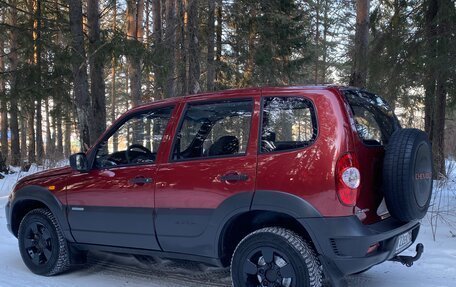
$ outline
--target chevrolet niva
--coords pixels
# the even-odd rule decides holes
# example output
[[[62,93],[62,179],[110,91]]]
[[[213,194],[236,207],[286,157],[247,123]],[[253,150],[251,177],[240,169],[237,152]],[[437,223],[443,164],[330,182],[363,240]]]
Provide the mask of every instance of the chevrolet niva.
[[[18,239],[20,252],[25,265],[34,273],[49,276],[65,271],[75,264],[84,263],[88,251],[97,250],[184,259],[231,267],[233,286],[286,287],[321,286],[323,279],[338,285],[344,275],[359,273],[387,260],[395,260],[409,266],[420,257],[424,247],[418,243],[416,257],[398,255],[413,244],[419,232],[419,221],[428,211],[432,190],[432,159],[430,143],[425,133],[419,130],[402,128],[388,104],[379,96],[356,88],[332,86],[257,88],[225,91],[163,100],[137,107],[124,114],[104,133],[90,150],[70,156],[70,167],[49,170],[28,176],[19,181],[10,195],[6,208],[7,226]]]

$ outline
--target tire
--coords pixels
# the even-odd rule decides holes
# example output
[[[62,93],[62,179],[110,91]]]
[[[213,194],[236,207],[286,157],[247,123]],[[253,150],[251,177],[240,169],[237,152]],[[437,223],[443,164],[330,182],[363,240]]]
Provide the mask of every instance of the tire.
[[[383,191],[385,198],[386,204],[391,215],[402,222],[408,222],[414,220],[423,218],[428,210],[432,194],[432,151],[430,143],[426,133],[417,129],[399,129],[393,133],[386,148],[383,169]]]
[[[275,227],[268,227],[256,231],[249,234],[239,243],[234,252],[231,262],[231,274],[234,287],[255,287],[259,286],[278,287],[317,287],[322,286],[322,269],[313,249],[302,237],[291,231],[283,228]]]
[[[24,263],[32,272],[39,275],[50,276],[63,272],[69,269],[70,265],[70,253],[67,242],[63,235],[60,227],[57,221],[53,215],[48,209],[41,208],[35,209],[27,213],[20,224],[18,234],[19,249]]]

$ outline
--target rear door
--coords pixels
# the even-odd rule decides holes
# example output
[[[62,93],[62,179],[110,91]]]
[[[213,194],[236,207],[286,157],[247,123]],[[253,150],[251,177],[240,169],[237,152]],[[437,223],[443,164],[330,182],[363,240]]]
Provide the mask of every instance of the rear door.
[[[392,110],[386,102],[380,96],[362,91],[350,90],[345,90],[344,94],[350,106],[356,129],[354,144],[358,157],[362,182],[359,196],[357,202],[357,207],[361,210],[365,211],[366,217],[363,222],[367,224],[381,220],[381,215],[386,215],[388,212],[384,204],[379,208],[383,198],[382,187],[382,173],[384,154],[384,149],[387,144],[390,137],[394,131],[400,127],[399,123]]]
[[[157,177],[156,202],[156,227],[158,239],[164,251],[179,252],[204,256],[215,256],[216,249],[215,238],[221,222],[230,210],[242,209],[248,210],[255,186],[256,160],[256,147],[257,133],[254,106],[255,102],[253,96],[245,98],[213,101],[191,100],[187,102],[176,131],[169,162],[161,165]]]

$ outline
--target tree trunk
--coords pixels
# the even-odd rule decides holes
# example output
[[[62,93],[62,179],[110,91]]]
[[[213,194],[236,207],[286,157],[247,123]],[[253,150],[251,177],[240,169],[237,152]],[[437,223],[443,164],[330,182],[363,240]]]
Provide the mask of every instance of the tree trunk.
[[[143,24],[144,4],[144,0],[127,0],[127,11],[126,15],[127,19],[127,38],[131,45],[132,49],[128,54],[128,67],[130,79],[130,95],[131,103],[133,107],[140,105],[141,101],[141,64],[142,60],[141,58],[143,34]],[[134,130],[133,135],[133,142],[142,142],[143,134],[138,131],[142,130],[141,123],[137,123],[137,128],[133,127]]]
[[[113,52],[111,63],[112,61],[111,74],[111,112],[110,110],[111,124],[115,123],[116,117],[116,93],[116,70],[117,62],[116,57]],[[116,0],[114,0],[114,4],[115,10],[114,8],[112,27],[113,25],[113,31],[117,31],[117,4]],[[117,152],[118,148],[118,133],[113,134],[113,151]]]
[[[145,72],[143,68],[142,78],[143,86],[145,86],[145,91],[143,91],[142,100],[148,102],[155,98],[155,91],[153,90],[154,86],[152,83],[154,79],[152,72],[150,69],[145,70]],[[144,22],[144,36],[143,38],[144,46],[147,50],[152,45],[151,38],[152,38],[151,27],[150,28],[151,22],[150,24],[151,16],[150,18],[151,10],[151,0],[146,0],[144,6],[145,17]],[[156,63],[154,60],[154,64]]]
[[[72,123],[69,116],[67,114],[64,118],[65,129],[64,132],[64,157],[68,159],[71,154],[71,133]]]
[[[215,61],[214,57],[215,51],[215,0],[208,0],[208,27],[207,33],[208,37],[207,42],[208,40],[207,49],[207,88],[206,86],[207,91],[213,91],[215,84]]]
[[[199,30],[198,23],[199,25],[198,8],[198,0],[189,0],[188,11],[188,40],[189,44],[188,55],[189,64],[188,77],[188,94],[197,94],[200,90],[200,86],[199,82],[200,76],[199,37]]]
[[[138,0],[137,3],[137,7],[136,26],[136,37],[139,42],[142,43],[144,42],[144,18],[145,0]]]
[[[319,57],[320,53],[319,49],[320,41],[320,0],[317,0],[315,4],[316,6],[316,14],[315,35],[315,56],[314,77],[314,83],[318,85],[319,65]]]
[[[176,42],[177,44],[174,52],[175,56],[174,57],[180,63],[176,67],[177,73],[176,94],[177,96],[188,95],[188,53],[189,49],[188,32],[188,21],[187,4],[188,0],[178,0],[177,11],[178,19],[176,22]]]
[[[61,159],[63,155],[63,135],[62,118],[60,113],[59,116],[56,117],[55,122],[56,130],[54,134],[55,150],[55,152],[57,159]]]
[[[326,83],[327,69],[328,63],[327,65],[328,47],[328,43],[327,41],[329,25],[329,19],[328,12],[330,5],[328,2],[328,0],[324,0],[324,9],[323,30],[323,48],[322,52],[323,52],[321,75],[321,83],[324,84]]]
[[[164,50],[162,39],[163,34],[162,19],[162,11],[161,0],[152,0],[152,5],[153,27],[153,42],[155,49],[156,54],[161,58],[157,61],[158,65],[158,68],[154,70],[155,76],[155,94],[159,94],[163,97],[164,87],[164,78],[162,57]]]
[[[176,66],[176,61],[174,52],[176,48],[176,31],[177,27],[176,6],[176,0],[166,0],[166,23],[164,45],[166,48],[165,53],[166,65],[165,69],[166,73],[166,78],[165,97],[172,97],[176,96],[176,78],[175,74]]]
[[[41,23],[42,13],[42,0],[33,0],[32,4],[33,18],[33,30],[32,34],[33,46],[33,63],[35,67],[37,76],[35,84],[35,88],[37,92],[35,99],[36,99],[36,105],[34,114],[36,115],[36,133],[34,133],[34,124],[30,125],[32,118],[29,118],[29,135],[35,134],[35,137],[29,145],[29,162],[32,163],[30,160],[34,159],[38,164],[42,164],[44,154],[44,150],[42,124],[42,112],[41,108],[42,90],[42,78],[41,73],[42,69],[41,64],[41,53],[42,49],[41,40],[41,31],[42,27]],[[32,156],[30,153],[33,151],[31,149],[35,146],[36,141],[36,159],[35,156],[35,149]],[[31,113],[29,117],[33,117],[33,113]]]
[[[72,47],[73,51],[72,60],[72,65],[74,81],[73,86],[78,122],[78,127],[80,139],[81,149],[84,150],[90,146],[90,132],[89,127],[92,122],[92,113],[90,112],[91,106],[88,90],[87,68],[86,63],[86,56],[84,44],[84,38],[82,20],[82,7],[81,0],[73,0],[69,2],[70,22],[70,27],[72,38]]]
[[[101,47],[99,15],[99,0],[89,0],[87,3],[87,13],[89,46],[90,86],[92,111],[93,113],[93,121],[91,125],[90,136],[90,141],[93,145],[98,138],[106,129],[106,103],[105,92],[104,69],[104,65]]]
[[[218,82],[219,78],[219,73],[221,65],[222,49],[222,34],[223,28],[222,30],[223,24],[222,26],[223,16],[223,4],[222,0],[215,0],[217,1],[216,10],[216,17],[217,21],[216,32],[216,56],[215,77],[215,81]]]
[[[23,109],[21,109],[21,114],[25,115],[24,116],[20,116],[20,149],[21,153],[20,166],[23,167],[27,161],[27,128],[26,115],[25,117],[26,111]]]
[[[436,84],[435,101],[435,109],[433,122],[434,126],[432,139],[433,137],[432,145],[434,165],[434,170],[438,173],[437,178],[446,177],[444,148],[445,128],[446,97],[447,95],[447,84],[448,76],[446,71],[439,71]]]
[[[219,62],[221,61],[222,51],[222,34],[223,28],[222,30],[223,24],[222,26],[223,17],[223,13],[222,15],[223,9],[223,4],[222,0],[215,0],[217,1],[216,14],[217,23],[216,32],[216,61]],[[217,65],[219,64],[218,62]],[[217,72],[216,75],[217,77]]]
[[[141,102],[141,58],[139,50],[141,49],[141,44],[143,36],[143,25],[144,1],[128,0],[127,3],[127,11],[126,15],[127,21],[127,38],[132,44],[133,49],[129,52],[128,61],[130,80],[130,90],[132,105],[133,107],[138,106]]]
[[[433,130],[432,132],[433,124],[436,82],[436,76],[435,72],[436,70],[435,63],[437,54],[436,49],[436,41],[434,38],[436,31],[436,22],[435,24],[438,8],[437,1],[433,0],[427,0],[425,10],[425,36],[426,38],[425,43],[426,47],[425,52],[427,61],[426,62],[426,67],[424,83],[425,93],[425,130],[428,134],[432,143],[433,140]]]
[[[6,95],[6,87],[4,78],[0,75],[0,121],[1,119],[0,126],[0,133],[1,141],[0,139],[1,147],[1,156],[4,158],[0,158],[0,162],[8,158],[8,109]],[[5,54],[4,47],[4,37],[0,41],[0,54],[2,55],[0,58],[0,73],[2,76],[5,71],[5,64],[3,55]],[[1,22],[4,23],[4,13],[1,16]]]
[[[357,0],[357,17],[356,21],[355,44],[355,48],[353,58],[353,63],[351,76],[349,85],[364,88],[366,85],[367,80],[368,58],[369,30],[369,12],[370,0]]]
[[[17,51],[18,45],[18,33],[17,29],[11,29],[9,35],[9,42],[10,52],[8,56],[9,62],[9,71],[11,75],[10,84],[10,117],[11,139],[11,164],[14,166],[20,166],[21,156],[19,137],[18,107],[17,75],[18,61],[18,55]],[[17,0],[12,0],[9,2],[11,6],[9,10],[9,23],[11,27],[17,27],[17,10],[11,7],[16,7],[17,3]]]
[[[49,159],[54,155],[55,149],[54,140],[52,136],[51,129],[51,119],[49,105],[49,100],[45,98],[45,107],[46,121],[45,119],[46,125],[46,158]]]
[[[44,152],[43,132],[42,127],[43,123],[41,122],[43,121],[42,116],[42,111],[41,104],[42,106],[42,101],[41,99],[37,99],[36,106],[36,133],[35,138],[36,136],[36,162],[39,164],[43,164]]]
[[[162,39],[162,15],[161,0],[152,0],[152,5],[153,25],[153,37],[155,44],[161,43]]]
[[[36,145],[35,130],[34,126],[35,122],[35,104],[34,100],[31,104],[30,102],[27,113],[27,144],[28,163],[31,164],[36,162]]]
[[[7,101],[4,96],[5,89],[3,88],[0,92],[1,93],[3,94],[2,98],[0,102],[1,116],[1,121],[0,125],[1,133],[0,132],[1,140],[1,153],[4,159],[7,159],[9,150],[8,145],[8,122],[7,105]],[[4,83],[0,83],[1,86]]]
[[[454,46],[450,45],[450,36],[454,31],[452,19],[456,18],[456,10],[454,6],[454,1],[448,0],[436,0],[438,5],[437,22],[438,22],[436,30],[437,40],[436,38],[437,57],[435,62],[439,67],[436,73],[436,79],[435,100],[433,117],[432,140],[434,163],[434,170],[438,173],[438,177],[446,177],[445,158],[445,125],[446,105],[449,83],[450,67],[447,63],[451,57],[450,54],[454,50]]]

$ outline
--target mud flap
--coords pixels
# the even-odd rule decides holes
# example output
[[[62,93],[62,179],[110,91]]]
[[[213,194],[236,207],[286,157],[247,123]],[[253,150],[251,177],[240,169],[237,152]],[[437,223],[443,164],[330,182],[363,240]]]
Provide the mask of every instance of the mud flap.
[[[348,286],[346,281],[345,280],[344,276],[337,267],[331,260],[327,260],[324,256],[320,255],[319,254],[318,258],[323,268],[323,272],[326,280],[328,280],[330,284],[330,286],[337,287],[346,287]]]

